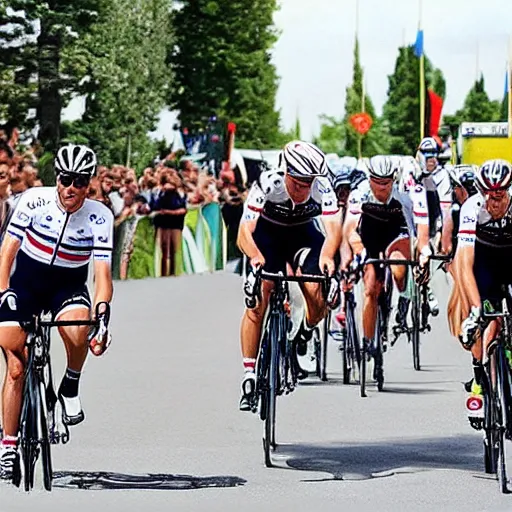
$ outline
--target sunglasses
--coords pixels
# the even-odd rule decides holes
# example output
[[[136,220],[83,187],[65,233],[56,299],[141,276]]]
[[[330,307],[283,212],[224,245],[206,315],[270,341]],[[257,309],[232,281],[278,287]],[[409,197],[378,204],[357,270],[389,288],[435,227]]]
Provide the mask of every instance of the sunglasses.
[[[88,186],[90,182],[90,177],[78,174],[64,174],[60,173],[58,177],[60,184],[66,188],[71,186],[72,184],[74,188],[80,189]]]

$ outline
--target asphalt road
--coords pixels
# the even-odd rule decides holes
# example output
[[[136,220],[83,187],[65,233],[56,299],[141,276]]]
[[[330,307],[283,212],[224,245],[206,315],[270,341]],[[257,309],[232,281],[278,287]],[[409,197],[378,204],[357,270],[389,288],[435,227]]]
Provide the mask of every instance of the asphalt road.
[[[73,428],[69,445],[54,447],[55,487],[51,494],[37,489],[29,495],[7,484],[0,484],[0,512],[33,511],[195,511],[338,511],[503,511],[512,509],[512,496],[501,496],[496,481],[483,473],[482,435],[471,430],[464,415],[464,393],[462,382],[470,378],[470,358],[447,333],[444,306],[450,290],[442,275],[436,276],[435,287],[444,309],[422,347],[423,371],[413,371],[410,346],[402,338],[385,359],[386,391],[379,394],[371,385],[368,398],[360,399],[357,386],[344,386],[340,381],[341,360],[333,344],[329,354],[329,383],[309,378],[293,394],[278,400],[277,440],[280,445],[274,459],[278,468],[267,469],[263,464],[262,426],[257,416],[237,411],[241,370],[238,335],[242,304],[240,277],[229,273],[209,275],[116,283],[113,317],[113,343],[105,357],[88,359],[82,380],[82,398],[87,421]],[[55,342],[54,365],[59,376],[64,367],[62,347]]]

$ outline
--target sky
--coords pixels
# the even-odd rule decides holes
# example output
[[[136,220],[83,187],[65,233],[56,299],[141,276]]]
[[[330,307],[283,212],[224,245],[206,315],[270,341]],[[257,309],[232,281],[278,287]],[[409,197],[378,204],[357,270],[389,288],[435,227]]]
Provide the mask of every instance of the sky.
[[[275,14],[275,23],[281,34],[273,50],[273,61],[280,79],[276,105],[280,110],[283,128],[288,129],[294,125],[298,112],[302,130],[302,138],[309,140],[320,131],[320,114],[342,117],[344,113],[345,89],[352,81],[353,51],[356,28],[356,2],[359,1],[359,35],[361,64],[364,68],[367,92],[380,115],[387,96],[388,76],[393,72],[399,45],[415,43],[421,0],[278,0],[281,9]],[[453,113],[462,106],[465,97],[480,72],[484,75],[487,92],[492,99],[502,99],[509,40],[512,35],[512,0],[429,0],[424,2],[422,21],[425,51],[432,63],[443,71],[447,84],[447,94],[443,113]],[[170,141],[172,137],[171,127],[176,118],[176,114],[166,111],[161,114],[156,136]],[[75,118],[81,115],[82,101],[76,99],[65,111],[65,118]]]
[[[298,110],[304,138],[308,138],[319,131],[319,115],[324,114],[341,117],[344,112],[345,89],[352,81],[353,51],[356,28],[356,0],[280,0],[281,10],[275,15],[275,23],[282,33],[273,53],[273,59],[280,77],[277,105],[281,110],[283,127],[293,127]],[[512,0],[428,0],[423,3],[422,25],[424,30],[424,49],[432,63],[443,71],[447,84],[447,94],[443,113],[452,113],[460,108],[479,71],[483,73],[488,93],[492,99],[503,99],[509,38],[512,34]],[[387,96],[388,76],[393,72],[399,45],[415,43],[420,11],[419,0],[359,0],[359,27],[360,59],[365,72],[367,92],[380,115]]]

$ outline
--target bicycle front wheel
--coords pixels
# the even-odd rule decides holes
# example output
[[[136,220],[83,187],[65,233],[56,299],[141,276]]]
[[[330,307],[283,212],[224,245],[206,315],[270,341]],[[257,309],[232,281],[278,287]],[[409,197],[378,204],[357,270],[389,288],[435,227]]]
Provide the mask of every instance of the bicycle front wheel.
[[[508,486],[507,471],[505,442],[506,438],[505,433],[508,427],[510,418],[509,419],[510,374],[506,357],[503,347],[500,342],[496,349],[497,374],[496,399],[496,404],[499,409],[497,431],[498,456],[497,467],[498,477],[500,488],[502,493],[508,493]]]
[[[43,483],[46,490],[51,492],[52,488],[53,473],[52,469],[51,450],[47,422],[47,414],[45,386],[44,382],[40,382],[39,387],[40,391],[38,399],[37,415],[38,419],[38,436],[41,447],[41,457],[43,477]]]
[[[421,298],[417,287],[412,301],[411,315],[412,319],[411,340],[413,356],[413,366],[416,371],[420,371],[421,367],[420,362],[420,334],[421,312]]]
[[[35,465],[38,457],[37,407],[37,401],[39,394],[37,386],[35,384],[33,376],[29,370],[26,378],[22,411],[20,422],[20,460],[22,468],[24,488],[27,493],[33,488],[34,484]]]
[[[276,447],[275,436],[276,408],[277,395],[279,391],[279,368],[280,344],[281,324],[279,314],[275,313],[271,313],[269,322],[268,339],[269,343],[270,359],[268,381],[266,403],[267,407],[267,411],[264,428],[264,441],[265,461],[266,467],[272,467],[271,452]]]

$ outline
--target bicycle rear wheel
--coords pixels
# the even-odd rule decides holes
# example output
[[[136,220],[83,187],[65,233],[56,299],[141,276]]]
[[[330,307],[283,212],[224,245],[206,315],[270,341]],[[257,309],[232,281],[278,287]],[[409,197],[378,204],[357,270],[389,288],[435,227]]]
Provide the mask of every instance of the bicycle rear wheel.
[[[382,338],[384,334],[384,329],[385,321],[384,314],[380,305],[379,305],[375,335],[375,342],[374,365],[374,379],[376,382],[378,391],[383,391],[384,385],[383,356],[383,349]]]
[[[360,373],[361,361],[360,342],[355,317],[355,305],[353,299],[347,299],[345,308],[346,324],[346,333],[344,341],[343,356],[343,380],[344,384],[350,384],[351,377],[353,377],[353,371],[357,365]]]
[[[321,357],[320,366],[320,379],[323,381],[327,381],[327,351],[329,331],[329,328],[331,316],[330,310],[323,322],[323,326],[321,340],[321,348],[320,353]]]

